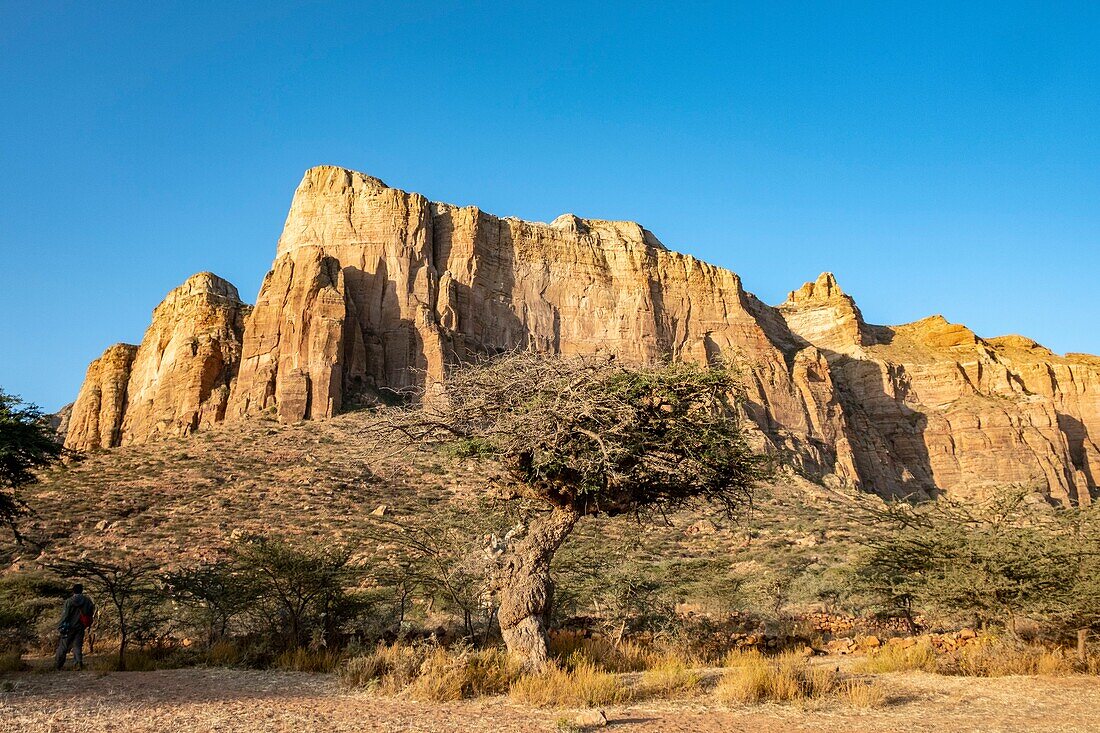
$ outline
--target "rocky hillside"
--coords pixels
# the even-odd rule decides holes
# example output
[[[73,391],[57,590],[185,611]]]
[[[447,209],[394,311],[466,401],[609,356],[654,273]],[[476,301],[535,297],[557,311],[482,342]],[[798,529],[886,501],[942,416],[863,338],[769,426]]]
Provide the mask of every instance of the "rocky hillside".
[[[1058,356],[1022,336],[986,339],[937,317],[897,327],[870,325],[829,273],[803,286],[774,308],[745,291],[736,274],[669,250],[636,223],[580,219],[567,213],[547,225],[489,215],[476,208],[436,203],[343,168],[324,166],[307,171],[295,194],[273,265],[250,312],[227,282],[207,273],[193,277],[158,307],[141,346],[114,345],[92,364],[70,417],[67,446],[82,450],[140,443],[155,435],[189,433],[214,423],[270,411],[285,421],[329,417],[387,391],[438,379],[448,367],[481,354],[524,348],[564,354],[611,353],[632,362],[661,358],[735,361],[745,370],[746,413],[761,444],[816,480],[854,485],[886,495],[950,492],[964,495],[1011,483],[1032,484],[1065,503],[1088,502],[1100,478],[1100,358],[1081,355]]]

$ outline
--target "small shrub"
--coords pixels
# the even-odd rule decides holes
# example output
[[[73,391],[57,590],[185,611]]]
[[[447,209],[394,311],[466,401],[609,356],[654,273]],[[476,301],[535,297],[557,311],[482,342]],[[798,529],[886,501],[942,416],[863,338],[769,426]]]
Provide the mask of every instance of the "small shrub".
[[[153,671],[158,669],[157,661],[151,654],[144,650],[128,650],[125,655],[125,670],[137,672]],[[96,671],[107,672],[119,671],[119,660],[117,654],[111,654],[97,659],[89,665]]]
[[[885,691],[881,685],[874,681],[868,680],[850,680],[843,683],[839,689],[839,695],[842,701],[851,707],[860,708],[876,708],[884,706],[888,699]]]
[[[518,670],[503,650],[489,649],[475,652],[466,650],[452,651],[439,647],[433,648],[398,645],[380,646],[372,653],[355,657],[349,660],[340,669],[341,680],[346,687],[372,689],[383,695],[407,694],[412,699],[439,702],[507,693],[518,674]]]
[[[882,673],[916,671],[935,672],[937,663],[937,657],[935,651],[929,643],[919,643],[912,646],[903,648],[897,645],[886,645],[856,663],[853,668],[854,672],[875,674]]]
[[[617,676],[599,669],[590,661],[584,659],[568,670],[552,662],[541,674],[528,674],[521,677],[511,686],[510,697],[516,701],[538,707],[591,707],[624,702],[630,699],[630,692]]]
[[[422,663],[417,677],[408,688],[408,694],[412,699],[440,702],[507,693],[517,675],[515,666],[503,651],[493,649],[476,652],[452,652],[439,648],[428,654]]]
[[[395,694],[403,690],[418,676],[423,658],[423,652],[415,647],[399,644],[389,646],[379,645],[373,652],[353,658],[343,665],[340,670],[341,681],[346,687],[375,689],[382,694]]]
[[[821,698],[835,691],[839,685],[833,672],[825,667],[811,667],[806,658],[799,654],[790,653],[774,658],[766,658],[758,652],[735,652],[727,656],[725,664],[729,669],[718,682],[715,693],[719,701],[728,704],[748,704],[760,702],[791,702]]]

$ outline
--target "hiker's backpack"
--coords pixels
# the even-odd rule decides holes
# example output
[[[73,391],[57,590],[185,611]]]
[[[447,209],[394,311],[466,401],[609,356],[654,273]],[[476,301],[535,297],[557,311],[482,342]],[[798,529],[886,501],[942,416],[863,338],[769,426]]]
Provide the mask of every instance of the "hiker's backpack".
[[[85,606],[85,608],[80,611],[79,619],[81,625],[85,628],[91,627],[93,616],[91,610]]]

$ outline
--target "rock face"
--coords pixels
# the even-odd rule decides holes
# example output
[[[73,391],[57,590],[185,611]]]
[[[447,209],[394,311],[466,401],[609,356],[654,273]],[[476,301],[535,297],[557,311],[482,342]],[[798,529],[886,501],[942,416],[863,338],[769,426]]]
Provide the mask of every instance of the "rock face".
[[[65,442],[66,447],[82,450],[113,447],[121,443],[121,428],[127,400],[127,390],[131,367],[138,348],[134,345],[119,343],[110,347],[97,359],[91,362],[87,370],[84,382],[71,410]]]
[[[113,347],[91,366],[71,416],[65,446],[80,450],[109,447],[144,441],[157,434],[179,435],[224,419],[231,384],[239,365],[244,323],[249,310],[230,283],[210,273],[199,273],[171,292],[153,312],[152,322],[139,347],[120,345]]]
[[[899,327],[870,326],[830,273],[800,288],[774,309],[744,290],[738,275],[667,249],[636,223],[581,219],[568,213],[548,224],[494,217],[475,208],[436,203],[343,168],[324,166],[308,170],[294,196],[273,264],[242,333],[245,308],[229,285],[196,287],[202,308],[169,304],[191,300],[174,292],[158,310],[121,391],[97,359],[72,414],[70,444],[104,446],[144,439],[158,432],[187,432],[210,422],[270,410],[285,420],[323,418],[391,391],[433,383],[453,364],[519,347],[560,354],[608,353],[634,363],[663,357],[707,362],[728,358],[742,367],[748,399],[744,408],[760,444],[814,477],[859,485],[884,494],[976,493],[1011,483],[1034,484],[1064,502],[1087,502],[1100,479],[1100,359],[1081,355],[1057,356],[1021,336],[985,340],[938,317]]]
[[[883,493],[928,495],[944,489],[959,494],[976,494],[1010,484],[1039,485],[1060,501],[1088,503],[1100,477],[1100,453],[1095,442],[1100,426],[1100,359],[1077,355],[1059,356],[1019,335],[984,340],[965,327],[936,316],[894,328],[866,324],[851,299],[841,291],[829,273],[793,292],[778,309],[794,333],[825,353],[848,424],[857,472],[862,483]]]

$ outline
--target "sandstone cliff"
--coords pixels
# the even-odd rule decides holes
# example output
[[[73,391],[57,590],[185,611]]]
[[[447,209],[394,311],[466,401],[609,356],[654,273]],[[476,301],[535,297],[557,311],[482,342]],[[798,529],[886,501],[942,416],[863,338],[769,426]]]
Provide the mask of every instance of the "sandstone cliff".
[[[116,345],[90,366],[85,384],[73,408],[65,443],[67,447],[82,450],[142,442],[157,434],[183,434],[224,419],[230,386],[240,361],[241,341],[248,307],[241,302],[234,286],[210,273],[199,273],[171,292],[156,309],[140,346]]]
[[[452,364],[518,347],[565,354],[611,353],[631,362],[654,359],[733,360],[743,368],[748,399],[745,409],[759,443],[816,478],[853,483],[886,494],[972,493],[1013,482],[1040,485],[1058,500],[1087,502],[1100,476],[1100,359],[1079,355],[1058,356],[1019,336],[985,340],[938,317],[899,327],[871,326],[829,273],[805,285],[774,309],[745,291],[736,274],[669,250],[637,223],[582,219],[567,213],[547,225],[493,216],[475,208],[436,203],[343,168],[324,166],[307,171],[293,199],[273,264],[248,321],[234,290],[213,303],[204,284],[205,316],[166,301],[159,309],[120,391],[115,372],[94,362],[70,423],[70,445],[105,446],[145,439],[156,432],[186,432],[212,421],[273,409],[284,421],[325,417],[392,391],[433,382]]]

